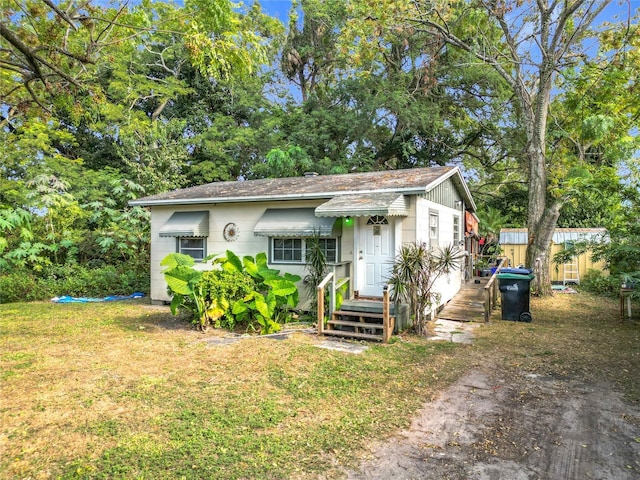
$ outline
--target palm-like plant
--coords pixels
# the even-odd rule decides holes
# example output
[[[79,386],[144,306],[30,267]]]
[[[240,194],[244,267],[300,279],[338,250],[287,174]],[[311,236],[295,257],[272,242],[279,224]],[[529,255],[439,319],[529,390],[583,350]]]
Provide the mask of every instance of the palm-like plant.
[[[434,291],[435,282],[442,276],[460,268],[461,260],[463,255],[458,248],[453,245],[432,251],[427,246],[424,242],[413,242],[402,246],[394,262],[389,282],[391,289],[391,297],[393,301],[401,301],[408,304],[416,333],[424,336],[427,332],[427,326],[433,306],[440,300],[440,294]]]
[[[323,280],[327,273],[327,262],[325,252],[322,247],[319,233],[314,233],[314,235],[306,240],[306,263],[305,267],[308,272],[305,282],[307,286],[307,293],[311,302],[310,310],[314,315],[317,311],[318,302],[317,295],[317,287]]]

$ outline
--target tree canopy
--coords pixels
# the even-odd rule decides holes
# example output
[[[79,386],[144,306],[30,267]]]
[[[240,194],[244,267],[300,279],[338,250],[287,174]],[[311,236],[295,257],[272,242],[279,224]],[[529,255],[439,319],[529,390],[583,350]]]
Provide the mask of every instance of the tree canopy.
[[[41,272],[55,264],[130,260],[146,250],[145,212],[126,206],[131,197],[215,181],[293,175],[308,171],[334,173],[457,164],[463,168],[479,206],[511,226],[527,226],[534,241],[529,259],[548,258],[549,233],[555,225],[617,227],[629,221],[629,192],[638,190],[633,161],[638,151],[638,19],[633,12],[603,21],[600,14],[612,2],[591,0],[517,2],[474,0],[451,2],[435,1],[293,0],[287,21],[266,15],[258,1],[242,7],[227,0],[189,0],[181,3],[24,0],[2,0],[3,19],[0,23],[0,231],[0,261],[5,270],[24,268]]]

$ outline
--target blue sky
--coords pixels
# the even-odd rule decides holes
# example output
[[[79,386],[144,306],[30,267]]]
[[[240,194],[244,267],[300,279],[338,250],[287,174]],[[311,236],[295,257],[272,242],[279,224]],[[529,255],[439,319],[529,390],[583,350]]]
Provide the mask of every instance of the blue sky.
[[[271,16],[276,17],[282,20],[286,20],[291,6],[291,0],[259,0],[259,2],[262,7],[263,11]],[[246,4],[250,6],[251,2],[246,0]]]

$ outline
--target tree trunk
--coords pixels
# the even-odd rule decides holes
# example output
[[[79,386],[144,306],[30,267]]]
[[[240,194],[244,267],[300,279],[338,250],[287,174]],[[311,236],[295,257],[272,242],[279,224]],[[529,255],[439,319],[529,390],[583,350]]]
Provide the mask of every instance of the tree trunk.
[[[560,203],[558,201],[545,210],[541,219],[536,226],[529,226],[528,231],[528,245],[526,255],[526,266],[534,270],[535,278],[533,287],[535,295],[548,295],[552,294],[551,281],[550,274],[551,258],[550,254],[553,235],[560,211]]]
[[[550,263],[550,249],[554,230],[559,216],[560,204],[556,203],[548,206],[548,189],[546,145],[547,120],[551,94],[552,65],[548,62],[542,62],[540,69],[540,82],[536,91],[532,92],[527,91],[525,84],[520,77],[516,91],[522,108],[524,124],[527,140],[525,155],[528,169],[528,183],[529,187],[527,224],[528,230],[528,244],[526,256],[526,267],[536,270],[535,290],[537,295],[548,295],[552,293],[549,271]]]
[[[528,243],[526,255],[526,267],[534,269],[535,277],[534,286],[535,294],[543,296],[552,294],[550,274],[551,259],[550,252],[553,235],[560,212],[561,202],[548,203],[548,187],[546,165],[546,157],[544,149],[545,141],[545,134],[546,110],[534,116],[528,129],[530,141],[527,151],[529,182],[528,215]],[[535,101],[544,103],[545,99],[538,97]]]

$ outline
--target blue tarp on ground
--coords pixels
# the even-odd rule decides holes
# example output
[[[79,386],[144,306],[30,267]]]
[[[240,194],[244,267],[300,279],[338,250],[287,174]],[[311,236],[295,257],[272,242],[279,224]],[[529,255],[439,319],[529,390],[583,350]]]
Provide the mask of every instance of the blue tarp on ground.
[[[81,303],[100,302],[141,298],[145,296],[144,293],[136,292],[130,295],[117,295],[104,297],[100,298],[82,297],[75,297],[67,296],[55,297],[51,299],[51,302],[58,303]]]

